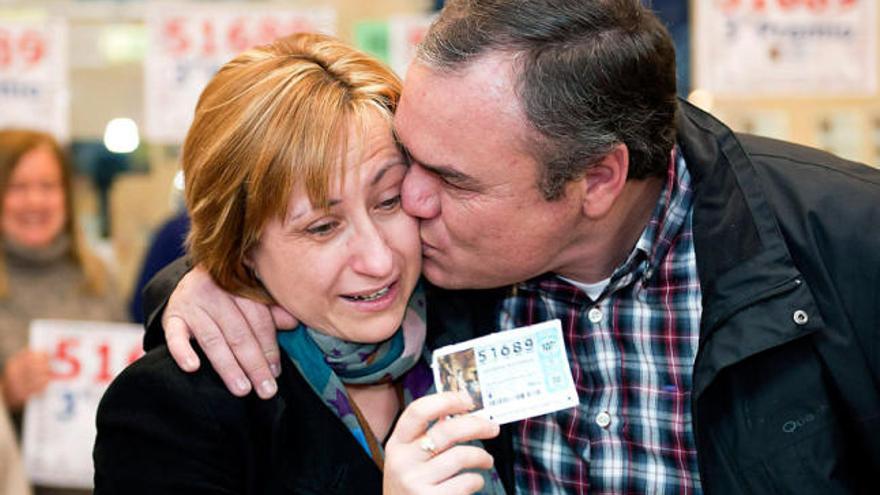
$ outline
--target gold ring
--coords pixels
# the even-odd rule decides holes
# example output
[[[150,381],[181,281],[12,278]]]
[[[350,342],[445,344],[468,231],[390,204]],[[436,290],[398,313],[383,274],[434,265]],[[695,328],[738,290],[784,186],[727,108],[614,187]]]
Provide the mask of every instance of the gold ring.
[[[419,446],[421,450],[427,453],[432,457],[437,454],[437,447],[436,445],[427,433],[423,435],[419,441]]]

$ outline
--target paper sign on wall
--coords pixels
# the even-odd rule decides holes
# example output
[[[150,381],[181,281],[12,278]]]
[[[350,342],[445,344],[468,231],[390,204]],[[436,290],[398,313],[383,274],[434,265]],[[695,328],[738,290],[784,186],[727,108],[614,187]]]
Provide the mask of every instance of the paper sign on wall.
[[[69,110],[68,65],[66,49],[67,25],[62,20],[44,18],[40,19],[9,17],[0,13],[0,110],[0,127],[20,127],[42,130],[50,133],[63,142],[69,140]]]
[[[29,400],[25,410],[22,446],[25,466],[31,480],[42,485],[78,488],[92,488],[94,471],[91,454],[96,434],[95,418],[99,401],[112,379],[128,365],[142,355],[143,326],[137,324],[60,320],[33,320],[30,329],[30,347],[50,354],[53,377],[45,392]]]
[[[697,62],[696,87],[718,94],[740,96],[778,96],[832,94],[874,94],[877,90],[877,0],[708,0],[693,3],[696,10],[694,48]]]
[[[258,9],[251,6],[234,7],[200,4],[198,8],[190,7],[170,9],[166,6],[152,10],[147,16],[148,46],[145,63],[145,135],[155,142],[173,144],[182,142],[190,125],[198,97],[209,80],[222,65],[239,53],[254,46],[268,43],[281,36],[304,31],[334,34],[337,14],[332,8],[317,8],[306,10],[286,10]]]
[[[392,68],[401,78],[405,75],[407,67],[415,55],[416,49],[434,18],[434,15],[412,15],[408,16],[394,16],[389,21],[389,63]]]

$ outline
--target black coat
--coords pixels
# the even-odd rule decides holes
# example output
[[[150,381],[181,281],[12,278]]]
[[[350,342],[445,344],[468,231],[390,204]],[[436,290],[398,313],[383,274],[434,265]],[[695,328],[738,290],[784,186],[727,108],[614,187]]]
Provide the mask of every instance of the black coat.
[[[691,173],[695,191],[693,228],[697,265],[703,296],[699,348],[694,368],[693,417],[702,486],[707,494],[771,493],[824,494],[872,492],[880,469],[880,208],[880,171],[812,149],[780,141],[736,134],[709,115],[682,101],[676,136]],[[428,287],[428,346],[434,348],[488,333],[496,327],[495,311],[503,290],[449,291]],[[148,287],[152,324],[144,343],[151,346],[162,339],[156,318],[186,267],[180,262]],[[509,488],[513,479],[512,425],[506,425],[498,439],[487,443],[504,484]]]
[[[97,420],[98,432],[94,451],[96,495],[219,494],[241,495],[381,493],[381,472],[343,424],[313,391],[289,360],[283,359],[278,394],[270,400],[263,401],[252,394],[244,398],[233,397],[207,362],[194,374],[182,372],[174,363],[163,345],[151,350],[114,380],[100,403]]]
[[[683,102],[678,124],[678,140],[692,176],[695,191],[693,225],[696,259],[702,291],[701,335],[694,370],[693,417],[702,486],[707,494],[774,493],[809,494],[876,493],[880,469],[880,172],[819,151],[770,139],[735,134],[712,117]],[[433,348],[479,336],[496,328],[495,309],[506,290],[452,291],[430,288],[428,295],[429,346]],[[503,480],[509,486],[513,478],[512,425],[506,425],[500,438],[488,445]]]

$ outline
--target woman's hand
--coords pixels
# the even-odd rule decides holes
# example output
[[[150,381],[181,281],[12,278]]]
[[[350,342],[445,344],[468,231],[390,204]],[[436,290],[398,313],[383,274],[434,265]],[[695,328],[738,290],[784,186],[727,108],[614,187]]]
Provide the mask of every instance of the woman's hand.
[[[468,415],[461,415],[449,418],[447,416],[465,413],[473,408],[473,403],[467,393],[445,392],[420,398],[409,405],[402,413],[392,434],[387,442],[384,469],[383,489],[385,494],[471,494],[481,489],[484,483],[482,475],[473,472],[461,473],[468,469],[488,469],[494,464],[491,455],[482,448],[457,444],[471,440],[493,438],[499,434],[499,426],[489,420]]]
[[[6,362],[2,375],[2,392],[8,408],[13,411],[20,411],[29,398],[45,389],[50,379],[50,365],[49,356],[44,352],[24,349],[12,355]]]

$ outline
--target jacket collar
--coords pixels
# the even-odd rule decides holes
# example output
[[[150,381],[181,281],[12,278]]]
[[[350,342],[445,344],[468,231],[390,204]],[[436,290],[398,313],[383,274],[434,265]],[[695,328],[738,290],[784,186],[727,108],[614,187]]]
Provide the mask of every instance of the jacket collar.
[[[701,320],[700,352],[695,365],[694,393],[697,397],[721,369],[754,354],[814,332],[822,326],[821,317],[799,271],[795,266],[777,223],[775,214],[767,202],[752,161],[733,132],[716,119],[681,100],[677,126],[679,143],[693,177],[695,190],[693,230],[698,274],[701,285],[703,312]],[[796,311],[804,311],[808,317],[806,322],[795,318]],[[748,312],[749,318],[731,322],[731,317]]]
[[[364,484],[364,490],[370,491],[370,483],[380,485],[382,473],[346,427],[320,399],[290,359],[285,354],[281,360],[281,373],[278,378],[278,392],[273,398],[266,400],[260,399],[252,394],[248,398],[252,403],[254,428],[266,428],[265,438],[270,439],[267,445],[271,467],[266,470],[277,479],[277,483],[292,493],[345,493],[344,487],[360,481]],[[316,459],[303,460],[303,428],[319,428],[326,436],[333,432],[333,449],[317,451],[312,455]],[[303,470],[304,462],[310,463],[311,467]]]

